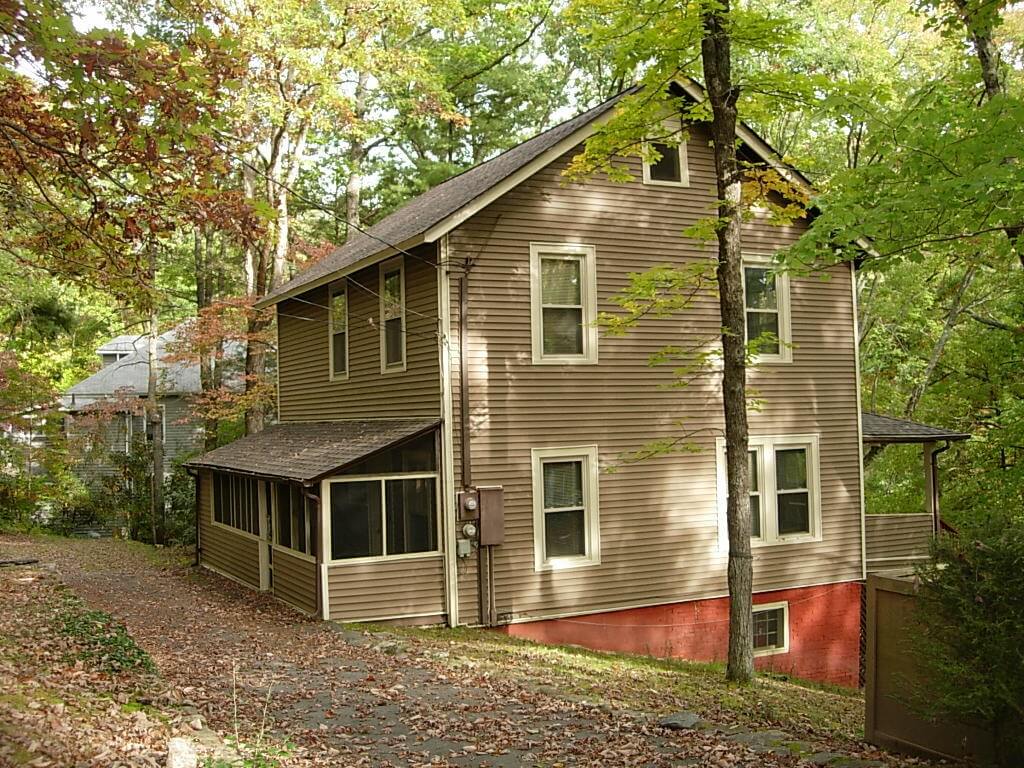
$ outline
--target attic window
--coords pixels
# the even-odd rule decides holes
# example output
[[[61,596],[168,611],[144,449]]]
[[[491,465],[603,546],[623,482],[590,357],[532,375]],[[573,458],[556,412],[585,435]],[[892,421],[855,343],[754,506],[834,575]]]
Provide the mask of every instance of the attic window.
[[[330,320],[330,345],[329,349],[330,361],[330,379],[335,380],[344,380],[348,374],[348,307],[347,282],[343,282],[331,288],[329,308]]]
[[[681,124],[677,121],[667,121],[662,136],[652,137],[645,146],[645,154],[649,155],[643,160],[643,183],[650,185],[659,185],[689,187],[689,181],[686,145],[681,136]]]
[[[400,257],[380,265],[380,323],[381,345],[381,372],[404,371],[406,367],[406,336],[404,263]]]

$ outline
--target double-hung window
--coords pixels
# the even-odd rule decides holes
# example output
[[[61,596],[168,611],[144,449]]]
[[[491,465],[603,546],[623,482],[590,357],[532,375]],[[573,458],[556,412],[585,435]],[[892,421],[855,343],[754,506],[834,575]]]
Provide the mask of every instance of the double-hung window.
[[[682,137],[681,124],[679,120],[674,119],[663,122],[663,135],[649,138],[644,147],[643,170],[643,183],[651,185],[677,186],[684,187],[689,186],[686,145]]]
[[[330,363],[330,378],[334,380],[344,380],[348,374],[348,303],[347,282],[343,281],[331,287],[330,291],[329,312],[330,345],[329,349]]]
[[[787,275],[776,270],[770,257],[744,255],[744,285],[746,332],[747,342],[755,342],[757,362],[790,362],[792,358],[790,319],[789,283]]]
[[[594,246],[559,243],[531,243],[530,254],[532,334],[532,359],[535,364],[596,363],[598,342],[596,322],[596,257]]]
[[[382,373],[406,370],[406,304],[404,270],[404,265],[401,257],[391,260],[380,265],[379,269],[381,369]]]
[[[538,571],[600,564],[598,465],[598,453],[596,445],[579,447],[534,449],[532,453],[533,472],[535,567]]]
[[[771,544],[821,540],[821,524],[818,435],[794,435],[773,437],[749,437],[750,502],[752,538],[755,543]],[[720,517],[720,540],[726,542],[725,513],[727,498],[727,479],[724,440],[718,440],[718,474]]]

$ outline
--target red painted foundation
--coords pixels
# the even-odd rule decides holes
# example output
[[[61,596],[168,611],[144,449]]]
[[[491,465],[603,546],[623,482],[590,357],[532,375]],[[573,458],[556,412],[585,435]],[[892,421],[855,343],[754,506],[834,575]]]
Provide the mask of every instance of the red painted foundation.
[[[577,645],[594,649],[700,661],[721,661],[726,658],[728,631],[728,598],[717,598],[511,625],[503,628],[508,634],[547,643]],[[861,583],[844,583],[754,594],[754,605],[787,601],[789,605],[789,652],[756,657],[757,669],[775,671],[806,679],[857,688],[859,677],[861,605]]]

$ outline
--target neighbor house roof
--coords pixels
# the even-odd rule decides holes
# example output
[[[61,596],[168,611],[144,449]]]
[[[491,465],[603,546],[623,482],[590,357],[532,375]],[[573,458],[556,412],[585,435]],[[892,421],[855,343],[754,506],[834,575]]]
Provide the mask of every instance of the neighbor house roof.
[[[967,440],[971,435],[939,427],[932,426],[908,420],[885,416],[865,411],[862,415],[862,432],[864,442],[881,444],[896,443],[920,443],[944,440]]]
[[[440,422],[433,418],[415,419],[381,419],[279,424],[216,449],[187,462],[188,467],[220,470],[307,483],[331,474],[345,466],[376,452],[435,429]]]
[[[98,351],[125,352],[134,347],[135,351],[104,367],[89,377],[67,389],[60,398],[63,409],[72,411],[79,410],[101,400],[120,395],[135,397],[147,394],[149,370],[148,357],[148,335],[129,335],[118,337],[104,344]],[[171,329],[157,338],[158,386],[161,395],[180,395],[200,393],[201,389],[199,366],[195,363],[178,361],[170,362],[165,359],[168,355],[166,346],[177,339],[177,329]],[[242,355],[241,345],[228,341],[225,351],[226,356],[234,358]]]

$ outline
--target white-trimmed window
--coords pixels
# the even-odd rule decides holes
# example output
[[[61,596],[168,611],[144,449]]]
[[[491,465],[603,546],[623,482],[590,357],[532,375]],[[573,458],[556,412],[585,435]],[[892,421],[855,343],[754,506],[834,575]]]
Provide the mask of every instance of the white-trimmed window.
[[[343,281],[330,287],[329,312],[329,335],[330,379],[335,380],[345,380],[348,375],[348,302],[347,281]]]
[[[650,138],[645,144],[645,157],[642,162],[643,166],[643,184],[658,185],[688,187],[689,183],[686,143],[683,139],[680,120],[665,120],[663,135]]]
[[[276,546],[294,551],[309,557],[315,557],[317,536],[317,522],[316,505],[308,499],[299,487],[291,484],[275,482],[270,485],[272,492],[273,530],[273,542]]]
[[[393,371],[404,371],[406,367],[406,298],[404,274],[404,264],[402,256],[382,263],[379,269],[381,373]]]
[[[534,364],[589,364],[597,362],[598,338],[596,323],[596,254],[593,246],[561,243],[530,243],[530,256],[532,333],[532,358]]]
[[[755,544],[777,544],[821,540],[820,472],[819,467],[819,439],[817,435],[789,435],[791,436],[749,437],[750,498],[752,538]],[[720,540],[724,546],[727,541],[726,525],[727,475],[724,438],[717,442]]]
[[[788,602],[753,605],[753,647],[755,656],[762,656],[789,652],[789,625]]]
[[[328,484],[330,537],[328,550],[331,561],[375,560],[406,556],[420,556],[439,553],[438,522],[438,484],[436,472],[375,477],[358,476],[332,479]]]
[[[254,478],[224,473],[216,472],[213,475],[213,499],[212,512],[213,522],[255,536],[260,534],[259,516],[260,512],[258,484]]]
[[[599,491],[598,482],[598,449],[596,445],[575,447],[532,449],[535,558],[535,567],[537,571],[596,565],[600,563]]]
[[[772,257],[744,254],[744,296],[747,342],[761,338],[756,357],[758,363],[775,362],[792,362],[789,278],[785,273],[776,271]]]

